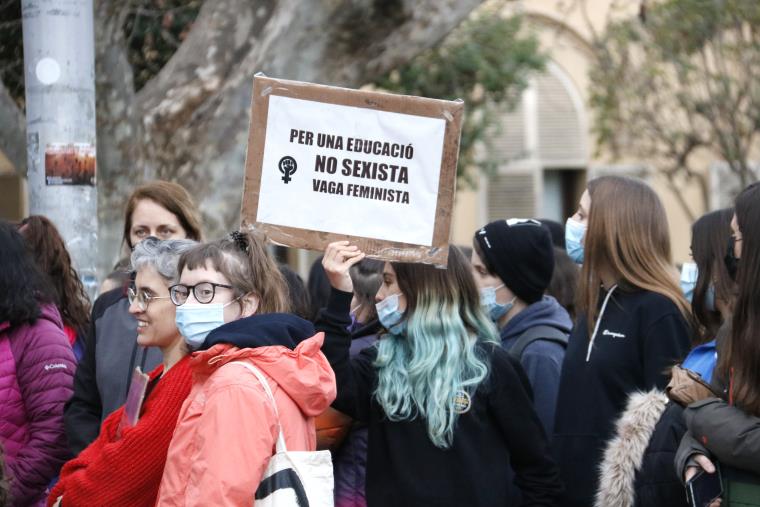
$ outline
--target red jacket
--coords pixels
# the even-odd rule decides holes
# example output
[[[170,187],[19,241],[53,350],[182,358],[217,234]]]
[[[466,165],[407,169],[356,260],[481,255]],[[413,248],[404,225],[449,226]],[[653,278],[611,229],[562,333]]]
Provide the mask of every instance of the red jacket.
[[[48,497],[48,505],[54,504],[58,497],[63,496],[62,506],[69,507],[102,505],[132,507],[147,506],[151,507],[155,504],[169,446],[181,407],[190,392],[191,382],[190,357],[186,356],[175,365],[158,382],[146,398],[137,425],[123,431],[121,438],[117,438],[117,431],[124,408],[120,408],[105,419],[97,439],[63,467],[59,482]],[[160,375],[164,368],[160,365],[150,373],[151,382]]]

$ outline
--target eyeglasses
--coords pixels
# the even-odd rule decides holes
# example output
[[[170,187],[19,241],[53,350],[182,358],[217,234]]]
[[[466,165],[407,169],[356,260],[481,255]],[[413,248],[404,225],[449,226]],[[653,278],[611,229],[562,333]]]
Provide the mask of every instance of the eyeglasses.
[[[148,293],[144,291],[137,292],[133,287],[129,287],[127,293],[129,304],[131,305],[136,303],[138,308],[142,311],[145,311],[152,300],[165,299],[170,299],[170,296],[155,296]]]
[[[175,284],[169,288],[170,293],[170,297],[173,303],[178,306],[183,305],[187,300],[191,291],[198,302],[202,304],[208,304],[214,299],[216,287],[228,289],[233,289],[233,287],[228,285],[209,282],[203,282],[192,286],[181,284]]]

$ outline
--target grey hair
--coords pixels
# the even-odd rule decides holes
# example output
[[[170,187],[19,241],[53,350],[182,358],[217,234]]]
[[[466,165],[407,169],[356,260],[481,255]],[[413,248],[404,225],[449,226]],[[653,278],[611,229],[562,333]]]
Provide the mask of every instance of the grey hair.
[[[142,241],[135,246],[131,256],[131,266],[134,271],[138,271],[147,266],[154,268],[164,279],[171,283],[175,282],[179,279],[178,266],[179,258],[182,254],[198,244],[196,241],[184,239],[159,240],[156,238],[150,237]]]

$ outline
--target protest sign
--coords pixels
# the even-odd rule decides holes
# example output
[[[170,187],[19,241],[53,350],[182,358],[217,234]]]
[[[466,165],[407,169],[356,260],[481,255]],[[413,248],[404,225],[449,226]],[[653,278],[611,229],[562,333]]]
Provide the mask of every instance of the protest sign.
[[[322,250],[332,241],[347,239],[374,258],[446,266],[450,225],[454,194],[463,103],[333,87],[275,79],[257,75],[254,79],[251,123],[247,156],[242,215],[243,226],[262,231],[272,242],[293,247]]]

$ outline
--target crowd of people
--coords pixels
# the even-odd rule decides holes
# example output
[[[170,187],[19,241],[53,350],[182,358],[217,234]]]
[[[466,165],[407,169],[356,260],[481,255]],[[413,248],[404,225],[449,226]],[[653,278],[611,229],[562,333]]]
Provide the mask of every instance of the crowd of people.
[[[244,506],[274,498],[283,490],[293,491],[290,505],[383,506],[556,506],[579,507],[688,506],[684,484],[699,475],[721,474],[724,494],[710,506],[725,505],[733,482],[760,496],[760,237],[752,226],[760,221],[760,184],[751,184],[736,199],[735,208],[707,213],[692,225],[691,261],[679,273],[672,259],[668,223],[661,200],[644,181],[607,175],[590,181],[573,216],[564,224],[530,218],[496,220],[473,232],[471,245],[450,246],[447,267],[374,260],[347,241],[331,242],[305,281],[275,258],[258,231],[242,229],[216,241],[205,241],[199,212],[187,190],[172,182],[155,181],[136,188],[127,202],[124,219],[124,257],[104,281],[100,296],[91,305],[60,235],[49,218],[34,215],[18,223],[0,222],[0,506]],[[689,365],[706,350],[708,368],[696,374]]]

